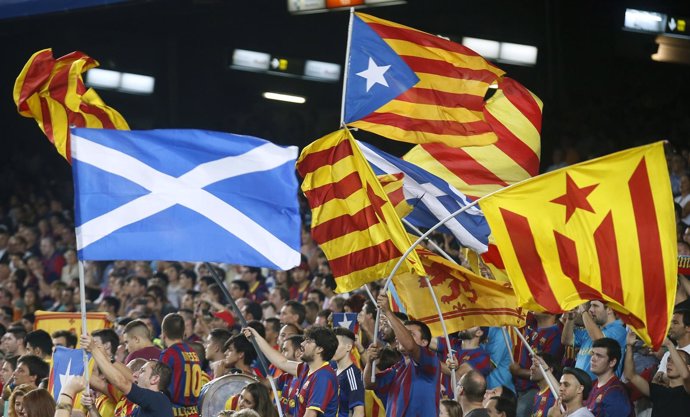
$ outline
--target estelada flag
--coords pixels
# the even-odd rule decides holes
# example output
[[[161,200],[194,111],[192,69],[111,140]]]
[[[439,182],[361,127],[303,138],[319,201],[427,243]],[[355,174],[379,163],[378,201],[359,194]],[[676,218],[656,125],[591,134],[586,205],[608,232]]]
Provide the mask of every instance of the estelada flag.
[[[463,267],[424,249],[417,249],[417,253],[421,259],[439,303],[448,332],[452,333],[476,326],[524,326],[524,311],[518,307],[517,299],[509,283],[496,281],[484,278]],[[434,336],[444,335],[438,312],[424,278],[407,274],[394,277],[393,282],[408,315],[427,324]]]
[[[62,346],[56,346],[52,356],[52,365],[49,376],[48,385],[48,390],[56,400],[61,391],[64,384],[71,378],[85,375],[84,356],[84,351],[81,349],[73,349]],[[90,360],[91,355],[89,353],[87,357],[89,360],[89,369],[92,369],[93,364]]]
[[[70,161],[70,127],[84,127],[129,130],[128,125],[120,113],[105,104],[93,88],[86,88],[82,79],[82,73],[99,65],[97,61],[81,52],[75,51],[57,59],[53,58],[52,49],[48,48],[34,53],[24,67],[15,82],[13,96],[19,113],[23,116],[35,119],[41,129],[63,157]]]
[[[487,90],[504,72],[470,49],[440,37],[392,22],[361,13],[352,13],[350,30],[351,34],[346,79],[344,122],[394,140],[416,143],[442,142],[452,146],[480,146],[496,142],[497,136],[488,124],[482,111]]]
[[[588,300],[604,300],[619,313],[621,319],[632,326],[646,343],[658,348],[666,335],[674,305],[678,269],[673,200],[662,141],[605,156],[530,179],[486,197],[479,203],[489,223],[520,305],[530,310],[557,313],[569,310]]]
[[[55,331],[60,330],[67,330],[76,334],[78,341],[80,337],[82,329],[81,318],[81,313],[37,311],[35,314],[35,322],[34,327],[36,330],[41,329],[51,334]],[[86,315],[87,330],[89,334],[96,330],[100,329],[111,328],[112,324],[107,317],[107,313],[103,312],[88,312]]]
[[[350,132],[345,128],[318,139],[303,150],[297,162],[297,170],[304,179],[301,187],[310,205],[312,213],[311,235],[321,247],[328,260],[337,285],[336,292],[349,292],[365,284],[388,276],[404,252],[412,245],[395,210],[369,164],[365,159]],[[413,250],[398,269],[398,274],[413,271],[424,276],[424,270],[416,254]]]

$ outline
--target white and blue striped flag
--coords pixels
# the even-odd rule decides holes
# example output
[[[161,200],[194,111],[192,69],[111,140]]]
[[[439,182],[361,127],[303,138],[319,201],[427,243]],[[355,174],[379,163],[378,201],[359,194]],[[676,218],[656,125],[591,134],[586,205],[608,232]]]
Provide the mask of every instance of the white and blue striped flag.
[[[149,260],[154,259],[226,262],[285,270],[300,264],[300,220],[297,196],[298,184],[294,171],[297,147],[281,147],[260,138],[217,132],[194,130],[168,130],[134,131],[72,128],[71,140],[72,164],[75,188],[75,207],[77,243],[80,260]]]
[[[377,175],[403,173],[403,191],[408,202],[414,209],[405,219],[415,226],[429,228],[433,226],[445,217],[471,202],[466,196],[444,180],[425,170],[411,163],[386,153],[369,144],[358,141],[361,150]],[[490,233],[490,229],[483,214],[479,208],[475,206],[445,223],[445,228],[440,229],[452,233],[463,246],[470,248],[478,253],[486,252],[488,248],[488,237]]]

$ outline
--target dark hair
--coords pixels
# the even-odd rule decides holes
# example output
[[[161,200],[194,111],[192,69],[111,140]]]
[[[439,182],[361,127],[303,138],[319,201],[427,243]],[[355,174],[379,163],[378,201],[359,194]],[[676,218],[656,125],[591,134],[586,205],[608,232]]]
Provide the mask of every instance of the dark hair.
[[[36,376],[36,384],[38,384],[42,379],[47,377],[49,373],[50,369],[50,365],[42,359],[36,355],[28,354],[20,357],[17,361],[17,366],[22,364],[26,365],[29,371],[29,376]]]
[[[130,275],[127,279],[127,283],[131,282],[132,281],[136,281],[140,286],[145,287],[147,286],[147,280],[146,278],[133,275]]]
[[[516,417],[516,411],[517,405],[514,399],[508,397],[498,396],[494,396],[489,399],[496,401],[496,410],[505,413],[505,417]]]
[[[327,320],[331,317],[332,311],[329,309],[323,309],[317,313],[317,317],[321,317]]]
[[[321,304],[325,301],[325,295],[321,290],[314,288],[312,288],[309,292],[309,294],[317,294],[318,297]]]
[[[100,329],[92,332],[92,336],[100,338],[103,344],[110,343],[110,351],[112,357],[116,354],[120,340],[118,334],[112,329]]]
[[[346,328],[341,327],[337,327],[333,329],[336,336],[341,336],[345,337],[349,339],[353,342],[356,340],[354,332]]]
[[[183,275],[192,280],[193,284],[196,284],[197,279],[197,275],[193,270],[189,269],[185,269],[181,271],[179,271],[179,275],[181,276]]]
[[[37,417],[53,417],[56,409],[55,401],[49,391],[42,388],[38,388],[29,392],[24,396],[23,405],[26,416]]]
[[[215,283],[215,279],[212,276],[206,275],[199,277],[198,281],[206,284],[206,286],[209,286]]]
[[[377,308],[375,304],[371,301],[366,301],[363,306],[362,311],[366,314],[375,315],[377,311]]]
[[[237,285],[240,289],[246,295],[249,291],[249,287],[248,283],[240,279],[236,279],[232,281],[230,285],[234,285],[233,284]]]
[[[285,306],[288,306],[293,314],[296,314],[298,317],[298,323],[300,324],[304,322],[306,315],[306,310],[305,306],[301,303],[297,301],[293,300],[290,300],[285,303]]]
[[[269,327],[273,332],[278,333],[279,333],[280,329],[280,322],[278,318],[276,317],[272,317],[264,320],[264,325],[268,331]]]
[[[27,335],[26,328],[23,326],[19,325],[15,326],[16,325],[12,325],[7,329],[6,333],[12,333],[16,339],[25,339]]]
[[[275,287],[274,290],[278,292],[280,296],[281,300],[288,300],[290,296],[289,291],[287,288],[281,286],[279,287]]]
[[[65,338],[66,345],[65,347],[71,348],[75,348],[77,343],[77,335],[72,332],[68,330],[59,330],[52,333],[51,337],[54,339],[62,337]]]
[[[245,311],[250,314],[251,314],[253,319],[256,320],[261,320],[263,317],[263,310],[260,304],[255,302],[250,302],[245,305],[246,310]]]
[[[592,388],[592,380],[588,373],[581,369],[577,368],[568,367],[564,367],[562,374],[564,375],[569,374],[576,378],[583,387],[583,391],[582,396],[583,401],[587,400],[587,399]]]
[[[208,286],[207,291],[210,295],[215,295],[221,303],[224,298],[224,295],[219,285],[214,283]]]
[[[25,338],[25,342],[27,345],[30,344],[35,348],[39,348],[43,354],[48,355],[52,354],[53,344],[52,339],[49,333],[44,330],[40,329],[39,330],[35,330],[27,334]]]
[[[304,336],[302,335],[296,334],[288,337],[283,341],[285,342],[289,342],[292,346],[294,350],[300,349],[302,344],[304,340]]]
[[[408,320],[404,321],[404,326],[413,325],[419,327],[421,335],[422,340],[427,340],[425,341],[430,342],[432,338],[431,332],[429,328],[425,323],[418,320]]]
[[[167,287],[169,284],[169,279],[168,275],[164,272],[160,271],[157,271],[157,272],[153,274],[152,278],[157,278],[161,280],[164,284]]]
[[[247,323],[247,326],[252,328],[256,330],[259,335],[263,338],[265,338],[266,330],[264,324],[257,320],[252,320]]]
[[[322,348],[321,358],[325,361],[330,361],[338,347],[339,343],[335,334],[332,330],[325,327],[311,327],[305,331],[305,339],[313,339],[316,346]]]
[[[682,320],[683,326],[690,326],[690,309],[682,308],[676,308],[673,313],[674,314],[678,314],[682,316]]]
[[[128,322],[124,327],[123,334],[128,334],[134,330],[139,330],[146,339],[150,341],[151,337],[150,330],[144,321],[140,319],[136,319]]]
[[[165,363],[155,360],[148,361],[154,364],[152,368],[151,375],[154,376],[159,376],[158,389],[163,392],[167,394],[167,390],[172,378],[172,371],[170,367]]]
[[[605,348],[607,352],[608,360],[610,361],[615,359],[616,361],[615,366],[618,366],[620,364],[621,354],[621,348],[618,342],[614,339],[606,337],[604,337],[594,341],[592,344],[592,348]]]
[[[403,322],[409,320],[408,314],[401,312],[397,311],[399,312],[393,312],[394,315]]]
[[[402,359],[402,354],[398,350],[386,347],[381,349],[379,353],[379,359],[376,366],[379,371],[385,370],[391,367]]]
[[[180,314],[176,313],[170,313],[166,315],[161,324],[162,332],[168,338],[174,340],[178,340],[183,339],[184,335],[185,326],[184,319]]]
[[[354,294],[345,301],[345,306],[349,308],[351,312],[359,313],[362,309],[366,299],[362,294]]]
[[[155,299],[156,301],[163,302],[167,301],[167,295],[165,291],[161,286],[157,285],[154,284],[149,286],[146,291],[146,294],[152,295]]]
[[[18,358],[19,360],[19,356],[15,355],[11,355],[4,358],[4,361],[8,363],[12,366],[13,370],[16,369]]]
[[[113,308],[116,314],[119,310],[121,305],[120,299],[119,301],[116,297],[111,296],[107,296],[102,299],[102,302],[109,306]]]
[[[248,366],[257,358],[257,354],[252,343],[242,334],[238,334],[229,338],[225,343],[223,347],[223,351],[225,351],[232,347],[239,353],[244,353],[243,360],[244,364]]]
[[[441,400],[439,404],[444,406],[448,412],[449,417],[462,417],[462,409],[460,405],[457,401],[448,399],[444,400]]]
[[[249,384],[242,389],[245,390],[252,396],[255,406],[254,410],[262,417],[273,417],[278,415],[273,405],[268,389],[262,384],[258,382],[254,382]]]
[[[233,335],[228,329],[218,328],[214,328],[209,332],[210,343],[216,343],[222,348],[230,337]]]
[[[561,360],[548,352],[538,352],[537,355],[543,359],[547,366],[552,369],[552,373],[557,380],[559,379],[562,371],[561,366]]]
[[[485,378],[478,372],[474,370],[471,370],[461,377],[463,392],[470,402],[482,402],[487,387]]]

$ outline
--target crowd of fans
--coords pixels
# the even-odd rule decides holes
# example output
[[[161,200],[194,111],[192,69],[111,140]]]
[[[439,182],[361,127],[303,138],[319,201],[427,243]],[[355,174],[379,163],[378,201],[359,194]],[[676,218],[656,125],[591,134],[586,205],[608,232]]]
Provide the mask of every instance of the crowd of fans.
[[[275,271],[250,266],[166,261],[139,261],[85,262],[86,294],[80,294],[73,217],[67,188],[59,182],[17,186],[0,205],[0,379],[5,417],[64,417],[82,415],[93,417],[197,417],[207,388],[229,375],[244,375],[256,380],[227,398],[222,416],[277,416],[276,399],[284,416],[537,416],[683,416],[690,410],[690,280],[679,274],[675,313],[663,349],[655,353],[640,343],[605,302],[595,300],[565,314],[530,313],[522,332],[536,355],[499,328],[474,327],[450,336],[450,347],[444,338],[432,337],[427,325],[392,309],[388,298],[375,282],[370,286],[371,296],[363,292],[337,294],[328,262],[304,226],[301,264],[289,271]],[[668,148],[668,165],[676,206],[678,254],[690,256],[690,152]],[[34,329],[36,311],[77,312],[84,296],[89,311],[105,312],[112,326],[79,337],[67,330],[50,333]],[[65,379],[58,399],[45,390],[55,346],[74,347],[78,344],[92,354],[95,364],[88,385],[79,377]],[[333,319],[335,313],[356,313],[357,330],[341,327]],[[552,169],[574,162],[576,149],[565,149],[563,160],[555,154]],[[378,335],[373,333],[377,308],[383,313]],[[236,313],[225,296],[226,288],[241,313]],[[304,224],[309,225],[308,208],[303,204]],[[269,377],[279,394],[275,399]]]

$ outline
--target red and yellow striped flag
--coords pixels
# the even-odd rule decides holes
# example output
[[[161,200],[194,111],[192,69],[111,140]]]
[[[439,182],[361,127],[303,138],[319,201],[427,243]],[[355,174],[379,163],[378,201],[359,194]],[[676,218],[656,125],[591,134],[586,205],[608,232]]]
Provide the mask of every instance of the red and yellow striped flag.
[[[411,243],[394,209],[382,187],[349,131],[342,129],[318,139],[303,150],[297,163],[297,170],[304,179],[302,189],[311,206],[312,214],[311,232],[314,239],[321,247],[328,260],[337,284],[336,292],[347,292],[359,288],[364,284],[386,277]],[[412,251],[399,270],[400,274],[412,271],[424,275],[424,270],[416,254]]]
[[[621,319],[632,326],[646,343],[658,348],[666,335],[674,305],[678,265],[673,202],[662,142],[623,151],[539,176],[488,196],[479,203],[489,224],[520,305],[530,310],[557,313],[571,309],[588,300],[603,299],[619,313]]]
[[[486,120],[498,137],[498,142],[487,146],[469,147],[450,147],[440,143],[417,145],[402,158],[419,166],[442,178],[471,198],[477,198],[507,186],[537,175],[539,170],[541,118],[543,104],[539,98],[517,82],[509,78],[504,78],[498,84],[498,90],[487,102],[483,110]]]
[[[69,146],[70,127],[102,128],[128,130],[128,125],[122,116],[115,110],[107,106],[93,89],[85,87],[81,76],[86,70],[99,66],[98,62],[81,52],[76,51],[54,60],[51,49],[44,49],[33,54],[17,78],[14,87],[13,97],[19,113],[23,116],[35,119],[41,129],[62,156],[71,161]]]
[[[468,48],[440,37],[392,22],[361,13],[355,13],[352,22],[349,62],[345,95],[345,120],[347,124],[396,140],[414,143],[442,142],[452,146],[487,145],[496,142],[497,138],[483,114],[484,98],[490,85],[505,73]]]
[[[484,278],[427,250],[416,249],[426,271],[439,303],[449,334],[476,326],[524,326],[524,311],[518,307],[517,299],[510,284]],[[400,275],[392,279],[398,294],[409,316],[426,323],[434,336],[444,335],[438,313],[424,278],[406,275]]]
[[[394,207],[396,212],[400,218],[403,218],[409,214],[414,209],[407,201],[404,194],[403,183],[405,173],[397,173],[393,174],[378,175],[377,177],[387,195],[389,200]]]

